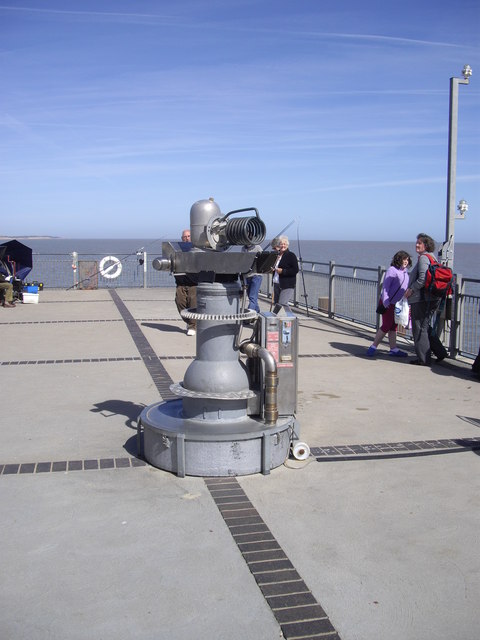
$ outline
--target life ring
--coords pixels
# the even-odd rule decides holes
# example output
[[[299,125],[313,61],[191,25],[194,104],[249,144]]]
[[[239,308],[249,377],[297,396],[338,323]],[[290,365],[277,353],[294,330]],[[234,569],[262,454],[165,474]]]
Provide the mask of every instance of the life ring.
[[[116,278],[121,275],[122,269],[122,265],[119,259],[113,256],[106,256],[100,261],[99,270],[100,274],[104,277],[108,279],[112,279]],[[106,267],[104,266],[110,262],[113,263]]]

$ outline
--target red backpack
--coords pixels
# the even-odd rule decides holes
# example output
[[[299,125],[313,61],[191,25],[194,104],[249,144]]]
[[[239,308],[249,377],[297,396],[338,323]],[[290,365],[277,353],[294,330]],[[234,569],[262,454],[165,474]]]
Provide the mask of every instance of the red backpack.
[[[441,264],[426,252],[425,256],[429,259],[430,264],[426,272],[425,281],[424,286],[427,292],[436,297],[444,297],[452,294],[452,285],[454,278],[452,270],[448,267]]]

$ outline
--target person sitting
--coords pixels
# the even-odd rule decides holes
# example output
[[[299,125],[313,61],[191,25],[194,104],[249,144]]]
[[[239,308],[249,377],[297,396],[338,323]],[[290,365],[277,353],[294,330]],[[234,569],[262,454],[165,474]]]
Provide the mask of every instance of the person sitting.
[[[3,293],[3,299],[2,306],[5,308],[14,308],[15,304],[13,301],[13,286],[11,282],[11,276],[6,276],[0,272],[0,289]]]

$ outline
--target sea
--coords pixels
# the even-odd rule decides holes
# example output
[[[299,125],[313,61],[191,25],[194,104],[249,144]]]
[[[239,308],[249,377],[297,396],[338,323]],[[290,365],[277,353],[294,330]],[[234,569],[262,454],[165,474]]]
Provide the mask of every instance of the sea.
[[[304,240],[290,238],[290,249],[305,262],[328,263],[333,260],[338,265],[344,265],[369,268],[388,267],[394,254],[401,249],[411,254],[414,264],[416,260],[415,246],[412,240],[395,242],[371,241],[348,241]],[[126,239],[29,238],[18,238],[19,241],[32,248],[34,255],[63,255],[77,252],[80,258],[94,256],[100,258],[104,256],[115,256],[120,259],[145,251],[150,259],[162,255],[162,244],[167,238]],[[480,279],[480,243],[456,243],[454,250],[454,272],[464,277]]]

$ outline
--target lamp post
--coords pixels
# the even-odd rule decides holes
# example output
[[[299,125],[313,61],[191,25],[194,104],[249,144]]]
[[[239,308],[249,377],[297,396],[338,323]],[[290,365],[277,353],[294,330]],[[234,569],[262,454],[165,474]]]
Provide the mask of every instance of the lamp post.
[[[453,269],[454,253],[454,235],[455,207],[456,166],[457,150],[458,124],[458,88],[459,84],[469,84],[469,79],[472,74],[472,70],[469,65],[465,65],[462,71],[463,78],[450,77],[449,129],[448,152],[447,200],[446,221],[446,239],[442,247],[441,254],[442,262]],[[458,207],[462,218],[464,216],[466,209],[461,210],[460,203]],[[465,201],[461,201],[468,208]]]

